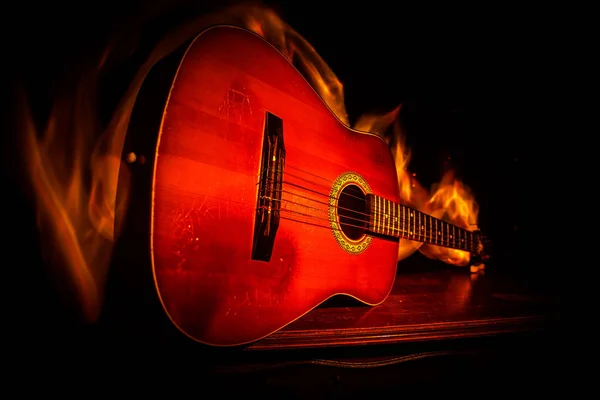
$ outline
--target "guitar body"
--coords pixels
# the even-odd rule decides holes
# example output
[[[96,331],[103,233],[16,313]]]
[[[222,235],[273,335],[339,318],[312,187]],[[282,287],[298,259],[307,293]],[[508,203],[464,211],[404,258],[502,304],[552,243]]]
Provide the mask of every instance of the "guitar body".
[[[370,305],[380,304],[389,295],[396,274],[398,241],[365,235],[359,238],[347,238],[339,229],[339,219],[331,208],[339,205],[334,183],[356,180],[359,187],[395,202],[399,201],[395,164],[386,143],[376,135],[355,131],[341,123],[297,70],[272,46],[260,37],[242,28],[219,26],[204,31],[190,43],[172,80],[160,125],[151,164],[150,251],[155,287],[165,313],[179,330],[196,341],[215,346],[240,345],[265,337],[297,319],[335,294],[344,294]],[[268,257],[253,257],[261,174],[264,170],[264,154],[268,116],[281,123],[285,148],[285,171],[282,176],[278,226]],[[124,153],[134,150],[129,146]]]

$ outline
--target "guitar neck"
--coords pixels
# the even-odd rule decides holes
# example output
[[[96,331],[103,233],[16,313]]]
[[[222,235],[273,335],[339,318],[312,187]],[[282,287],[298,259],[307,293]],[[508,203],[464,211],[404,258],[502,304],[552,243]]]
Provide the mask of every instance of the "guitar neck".
[[[457,249],[477,253],[477,231],[472,232],[404,205],[396,203],[371,193],[368,197],[369,221],[369,231],[379,236],[400,238],[432,244],[444,247]]]

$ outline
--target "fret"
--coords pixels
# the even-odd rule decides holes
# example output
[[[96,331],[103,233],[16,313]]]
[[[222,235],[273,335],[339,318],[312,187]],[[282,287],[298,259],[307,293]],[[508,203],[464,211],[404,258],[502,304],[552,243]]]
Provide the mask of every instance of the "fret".
[[[383,225],[382,230],[385,235],[387,235],[387,200],[382,198],[382,219]]]
[[[448,225],[444,222],[442,222],[442,245],[447,246],[448,230]]]
[[[378,198],[378,208],[377,212],[378,224],[378,233],[381,233],[381,214],[382,216],[381,209],[381,199],[380,197],[376,197]]]
[[[382,198],[382,225],[383,223],[382,230],[383,234],[385,235],[387,234],[387,230],[386,217],[387,216],[386,209],[386,203],[387,203],[386,199]]]
[[[395,215],[395,204],[394,202],[390,202],[390,215],[389,215],[391,231],[391,235],[394,237],[396,236],[395,223],[395,219],[394,221]]]
[[[394,213],[395,203],[390,201],[390,206],[389,217],[391,234],[394,238],[395,236],[395,230]]]
[[[405,218],[404,222],[405,226],[405,230],[404,232],[405,238],[409,238],[410,236],[410,227],[409,212],[408,207],[404,206],[404,218]]]
[[[418,222],[418,215],[416,211],[414,210],[412,211],[413,219],[413,238],[416,240],[418,240],[418,229],[419,231]]]
[[[401,206],[402,210],[402,231],[403,235],[406,235],[406,219],[405,215],[406,211],[406,207],[405,206]]]
[[[385,234],[385,203],[384,199],[380,197],[380,206],[379,210],[380,226],[380,233]]]
[[[400,205],[397,205],[397,207],[395,207],[396,222],[396,226],[398,237],[401,237],[400,220],[401,220],[400,215]]]
[[[375,203],[374,216],[375,220],[374,229],[375,233],[378,233],[378,213],[379,197],[377,196],[375,196]]]
[[[385,199],[382,197],[379,198],[381,208],[378,210],[380,211],[379,215],[381,226],[380,228],[382,233],[385,235]]]
[[[380,197],[378,197],[378,233],[383,233],[383,209],[382,211],[383,205],[383,199]]]
[[[383,199],[383,234],[386,235],[387,235],[388,231],[387,220],[387,200],[385,199]]]
[[[382,232],[385,236],[385,200],[382,196],[381,201],[381,234]]]
[[[399,204],[398,212],[400,237],[403,237],[405,231],[404,224],[404,206],[400,205]]]
[[[386,212],[385,216],[386,220],[386,226],[387,234],[389,235],[391,230],[390,227],[390,204],[389,200],[385,199],[386,205]]]
[[[402,237],[403,230],[402,223],[403,220],[402,215],[403,206],[399,204],[398,207],[397,211],[398,225],[399,237]]]
[[[391,215],[392,223],[392,233],[395,238],[396,234],[396,204],[394,203],[392,203],[392,217]]]
[[[428,237],[428,242],[431,243],[432,230],[431,221],[431,217],[429,214],[427,217],[428,227],[427,226]]]
[[[413,226],[412,233],[413,231],[413,240],[418,240],[418,233],[417,218],[417,214],[415,210],[411,210],[411,214]]]
[[[410,210],[407,208],[409,207],[404,207],[405,217],[405,221],[406,227],[405,232],[405,236],[408,240],[410,237]]]
[[[397,221],[396,214],[396,204],[393,204],[392,211],[392,232],[393,236],[396,236],[396,219]]]
[[[386,219],[388,235],[393,235],[391,227],[391,213],[392,215],[391,208],[391,202],[388,200],[386,200],[387,206]]]
[[[453,225],[452,228],[452,239],[453,243],[452,244],[454,248],[458,247],[458,245],[456,243],[456,230],[458,229],[457,227]]]
[[[380,199],[380,233],[385,234],[385,199],[381,198]]]
[[[418,233],[419,229],[418,222],[418,212],[414,210],[413,210],[412,214],[414,219],[414,228],[413,232],[414,236],[414,239],[418,241],[419,240]]]
[[[408,239],[410,239],[410,210],[408,207],[404,207],[404,208],[406,212],[406,232],[405,232],[407,240]]]
[[[429,243],[431,243],[432,235],[432,231],[431,216],[428,215],[428,219],[427,217],[428,223],[428,237]]]
[[[407,227],[406,235],[407,233],[407,238],[411,239],[411,225],[410,210],[407,206],[406,209]]]
[[[421,218],[421,213],[419,212],[417,213],[418,219],[418,227],[417,225],[418,231],[418,240],[422,241],[422,235]]]
[[[396,207],[396,212],[397,226],[398,236],[401,237],[401,225],[400,227],[401,221],[401,217],[400,213],[401,207],[399,204],[397,208]]]

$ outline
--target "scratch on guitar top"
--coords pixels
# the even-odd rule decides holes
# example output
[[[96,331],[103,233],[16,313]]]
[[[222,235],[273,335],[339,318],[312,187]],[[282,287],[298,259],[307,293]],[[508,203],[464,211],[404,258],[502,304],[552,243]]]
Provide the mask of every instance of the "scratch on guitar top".
[[[252,109],[250,99],[248,92],[247,86],[238,82],[234,82],[231,88],[228,89],[222,102],[219,108],[221,118],[225,119],[234,120],[240,124],[240,125],[252,116]]]
[[[201,200],[196,198],[191,205],[184,204],[180,207],[173,210],[172,247],[174,255],[179,259],[176,265],[179,269],[185,268],[189,256],[199,252],[201,241],[203,238],[203,227],[201,221],[207,217],[209,217],[215,220],[215,208],[217,213],[217,216],[220,220],[220,204],[207,206],[208,197],[204,196]]]

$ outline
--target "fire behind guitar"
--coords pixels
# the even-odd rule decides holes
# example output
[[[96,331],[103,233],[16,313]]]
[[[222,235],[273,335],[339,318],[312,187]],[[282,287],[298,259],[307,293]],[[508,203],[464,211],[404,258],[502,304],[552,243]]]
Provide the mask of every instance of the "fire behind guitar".
[[[400,204],[396,167],[387,144],[377,135],[355,131],[340,122],[298,71],[281,53],[259,36],[238,27],[216,26],[202,32],[189,44],[156,66],[145,81],[132,116],[122,156],[130,161],[125,171],[129,177],[130,211],[125,221],[116,228],[121,235],[143,237],[148,244],[155,292],[167,317],[182,333],[199,342],[215,346],[232,346],[253,342],[280,329],[338,293],[352,297],[370,306],[382,303],[390,293],[396,274],[399,237],[470,252],[475,264],[485,257],[480,233],[469,231]]]

